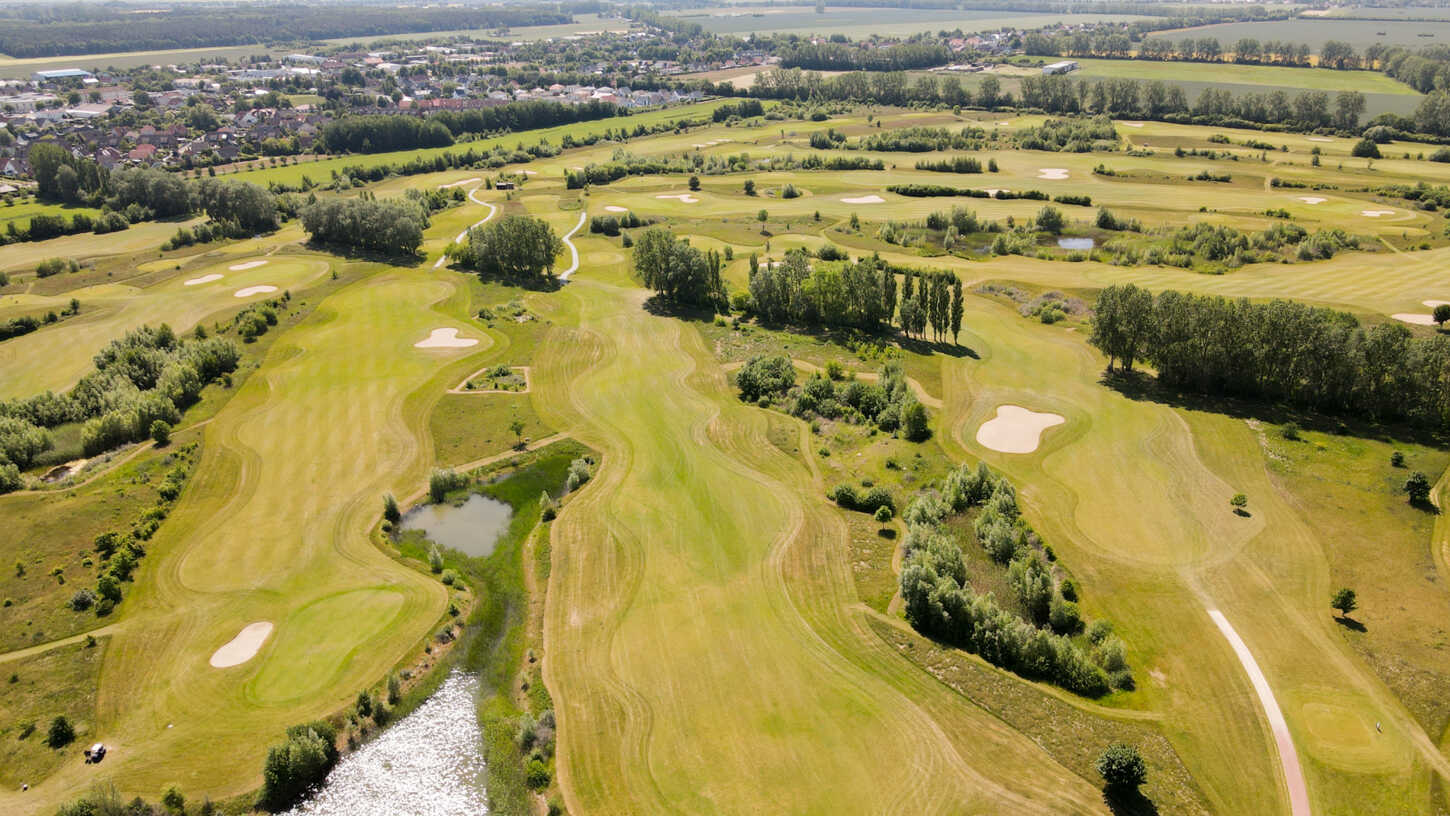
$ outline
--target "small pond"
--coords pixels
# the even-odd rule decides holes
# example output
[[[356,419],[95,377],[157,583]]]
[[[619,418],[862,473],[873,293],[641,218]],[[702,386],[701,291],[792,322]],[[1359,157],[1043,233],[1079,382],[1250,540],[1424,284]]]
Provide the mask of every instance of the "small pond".
[[[358,750],[340,760],[316,794],[283,816],[456,816],[487,813],[481,734],[474,705],[478,684],[476,677],[455,670],[426,702]]]
[[[508,504],[486,496],[474,494],[460,505],[444,504],[425,504],[410,510],[402,519],[401,530],[421,530],[428,539],[442,547],[451,548],[473,557],[485,557],[491,554],[498,540],[508,528],[512,515],[512,508]]]
[[[1080,238],[1061,237],[1057,239],[1058,247],[1071,250],[1090,250],[1094,248],[1095,242],[1093,238]]]

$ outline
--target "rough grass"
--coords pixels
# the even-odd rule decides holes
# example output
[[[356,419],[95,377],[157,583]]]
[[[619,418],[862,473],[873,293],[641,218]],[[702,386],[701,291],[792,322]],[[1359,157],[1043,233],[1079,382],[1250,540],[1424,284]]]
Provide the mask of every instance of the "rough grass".
[[[96,708],[96,684],[107,649],[108,639],[103,637],[93,643],[77,642],[19,659],[0,661],[0,765],[0,783],[13,790],[23,784],[35,785],[68,759],[78,754],[97,735]],[[53,750],[46,743],[47,731],[52,718],[64,715],[76,730],[76,739],[72,745]]]

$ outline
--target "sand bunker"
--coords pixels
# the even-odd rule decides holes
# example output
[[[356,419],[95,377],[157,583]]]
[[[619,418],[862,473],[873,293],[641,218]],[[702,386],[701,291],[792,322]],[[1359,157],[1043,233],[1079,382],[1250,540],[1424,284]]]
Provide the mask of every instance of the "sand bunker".
[[[223,275],[217,273],[213,273],[184,281],[184,286],[193,286],[207,283],[222,279]]]
[[[605,212],[620,213],[628,212],[628,208],[614,205],[609,205],[604,207]]]
[[[859,197],[848,197],[840,199],[843,203],[854,204],[878,204],[885,203],[885,199],[875,194]]]
[[[235,297],[243,298],[259,294],[264,294],[276,292],[278,287],[270,285],[258,285],[254,286],[246,287],[235,292]]]
[[[244,627],[233,639],[215,651],[210,660],[210,665],[215,668],[227,668],[242,664],[254,657],[274,629],[272,622],[255,622]]]
[[[1069,170],[1061,168],[1040,168],[1038,178],[1050,180],[1064,180],[1069,178]]]
[[[1432,309],[1442,305],[1450,305],[1450,301],[1442,300],[1423,300],[1422,304]]]
[[[241,271],[259,267],[269,263],[264,259],[260,259],[236,264],[229,267],[229,271]]]
[[[1138,128],[1142,128],[1144,125],[1140,122],[1120,122],[1119,124],[1127,127]]]
[[[1367,217],[1375,218],[1387,215],[1393,215],[1395,211],[1391,210],[1362,210],[1360,215]]]
[[[1322,137],[1316,137],[1312,136],[1307,138],[1309,141],[1318,142],[1330,143],[1334,141],[1332,138]]]
[[[998,193],[1007,192],[1009,191],[1004,188],[987,188],[985,191],[991,196],[995,198]]]
[[[985,447],[1002,453],[1031,453],[1038,448],[1042,432],[1048,428],[1064,423],[1065,419],[1057,414],[1036,412],[1014,405],[1003,405],[998,407],[996,416],[982,425],[976,435],[976,440]]]
[[[1325,202],[1327,199],[1322,197],[1310,196],[1299,196],[1298,200],[1306,204],[1315,205]]]
[[[414,344],[415,348],[461,348],[475,346],[479,341],[474,338],[463,338],[458,336],[459,330],[455,328],[439,328],[433,330],[427,338]]]
[[[1436,325],[1432,315],[1428,314],[1408,313],[1397,313],[1391,315],[1391,317],[1402,322],[1417,325],[1429,326]]]
[[[658,199],[668,199],[677,200],[689,204],[696,203],[700,200],[693,195],[687,194],[663,194],[655,196]]]

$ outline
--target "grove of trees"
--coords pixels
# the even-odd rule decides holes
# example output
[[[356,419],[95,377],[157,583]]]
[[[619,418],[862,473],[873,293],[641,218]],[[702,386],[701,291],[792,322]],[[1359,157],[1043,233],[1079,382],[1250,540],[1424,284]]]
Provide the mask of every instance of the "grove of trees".
[[[428,214],[421,204],[405,197],[379,200],[366,195],[360,197],[343,199],[333,198],[320,199],[302,209],[300,214],[303,228],[314,241],[395,255],[415,255],[422,242],[423,231],[429,224]]]
[[[460,267],[477,272],[481,279],[502,278],[517,281],[543,280],[552,281],[556,258],[564,249],[564,244],[545,220],[523,215],[509,215],[470,230],[465,243],[452,245],[447,256]]]
[[[633,249],[633,265],[643,284],[668,302],[685,305],[723,310],[727,308],[725,288],[721,273],[723,261],[719,253],[713,250],[705,252],[691,246],[686,239],[678,239],[663,227],[651,227],[638,236]]]

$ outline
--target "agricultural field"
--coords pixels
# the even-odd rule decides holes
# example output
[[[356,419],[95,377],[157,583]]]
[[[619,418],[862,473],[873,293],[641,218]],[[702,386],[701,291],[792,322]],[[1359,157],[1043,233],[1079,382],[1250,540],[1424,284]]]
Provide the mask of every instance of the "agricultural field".
[[[1045,117],[859,107],[814,122],[782,105],[772,115],[568,150],[524,165],[391,177],[363,188],[381,199],[458,184],[469,193],[433,215],[416,259],[345,256],[309,243],[297,223],[257,238],[160,253],[165,232],[136,227],[87,255],[82,270],[35,280],[30,256],[9,258],[17,279],[0,292],[0,316],[81,300],[82,313],[0,344],[0,399],[71,387],[104,344],[145,323],[221,332],[254,299],[279,299],[280,319],[186,415],[169,445],[136,442],[100,457],[78,476],[0,496],[0,555],[21,567],[0,581],[0,670],[22,693],[0,697],[0,811],[45,813],[99,781],[151,799],[170,785],[244,809],[260,783],[263,759],[288,726],[325,716],[352,728],[355,700],[396,672],[470,666],[492,689],[480,705],[494,813],[526,812],[552,801],[570,813],[881,812],[1436,814],[1448,807],[1445,529],[1434,507],[1408,503],[1401,485],[1423,471],[1440,503],[1450,451],[1435,431],[1152,387],[1152,377],[1113,379],[1091,337],[1094,302],[1112,284],[1332,307],[1369,326],[1404,325],[1416,341],[1439,337],[1430,304],[1450,300],[1450,219],[1412,186],[1450,186],[1450,163],[1429,160],[1437,145],[1386,142],[1378,159],[1353,157],[1354,140],[1120,120],[1090,153],[1024,149]],[[1102,621],[1124,647],[1132,679],[1091,695],[1011,671],[911,625],[901,580],[916,522],[898,515],[921,491],[946,491],[957,468],[981,463],[1010,482],[1021,517],[1091,628],[1065,639],[1083,650]],[[767,321],[747,308],[753,268],[801,262],[823,270],[835,251],[960,280],[960,335],[939,338]],[[780,399],[741,399],[752,359],[778,354],[797,383],[823,371],[842,388],[893,385],[926,419],[921,437]],[[470,491],[505,500],[514,514],[495,554],[432,556],[417,533],[396,534],[382,502],[460,504]],[[524,215],[563,235],[551,282],[473,275],[442,254],[468,228]],[[734,308],[696,309],[652,297],[632,264],[650,224],[717,256]],[[76,586],[89,585],[94,537],[163,501],[167,511],[119,605],[104,618],[64,606]],[[965,579],[1020,620],[1032,614],[1010,575],[975,539],[981,506],[945,515],[936,533],[960,545]],[[63,711],[114,752],[99,767],[14,735]],[[1136,799],[1105,791],[1094,761],[1114,741],[1139,747],[1149,774]],[[975,146],[906,152],[867,142],[910,128],[980,129]],[[255,181],[329,180],[331,168],[409,157],[385,154],[236,173]],[[614,162],[668,168],[571,189],[565,174]],[[849,510],[839,486],[891,495],[897,514]],[[514,723],[547,713],[550,749],[530,754]],[[503,144],[595,132],[604,122],[502,137]],[[77,255],[76,236],[20,248],[41,258]],[[1327,601],[1338,587],[1356,588],[1360,609],[1337,618]],[[881,162],[881,169],[810,169],[806,157]],[[463,658],[448,657],[456,614],[475,633]],[[1233,254],[1183,235],[1249,236]],[[180,466],[189,474],[175,499],[162,500],[163,477]],[[1256,70],[1241,84],[1264,88],[1279,80]],[[217,659],[263,631],[236,663]],[[697,115],[713,103],[649,117]]]
[[[121,69],[157,65],[187,64],[212,60],[240,60],[249,56],[270,54],[274,51],[263,45],[249,45],[186,49],[122,52],[54,57],[20,58],[0,56],[0,79],[29,79],[32,74],[39,71],[70,68],[95,69],[116,68]]]
[[[1411,47],[1441,44],[1450,39],[1450,21],[1427,20],[1423,21],[1357,20],[1326,19],[1302,16],[1287,20],[1260,22],[1236,22],[1154,32],[1146,36],[1179,40],[1188,37],[1214,37],[1226,46],[1243,38],[1285,41],[1305,44],[1316,50],[1327,40],[1345,41],[1359,51],[1376,44]]]
[[[1109,15],[1089,13],[1065,15],[1060,14],[928,9],[826,7],[824,14],[817,14],[812,6],[764,6],[731,5],[702,12],[693,10],[676,13],[682,18],[700,24],[708,32],[717,34],[776,33],[812,34],[841,33],[853,39],[864,39],[873,35],[907,36],[920,32],[961,29],[966,33],[994,30],[1005,27],[1033,28],[1065,21],[1087,23],[1144,19],[1136,15]]]

